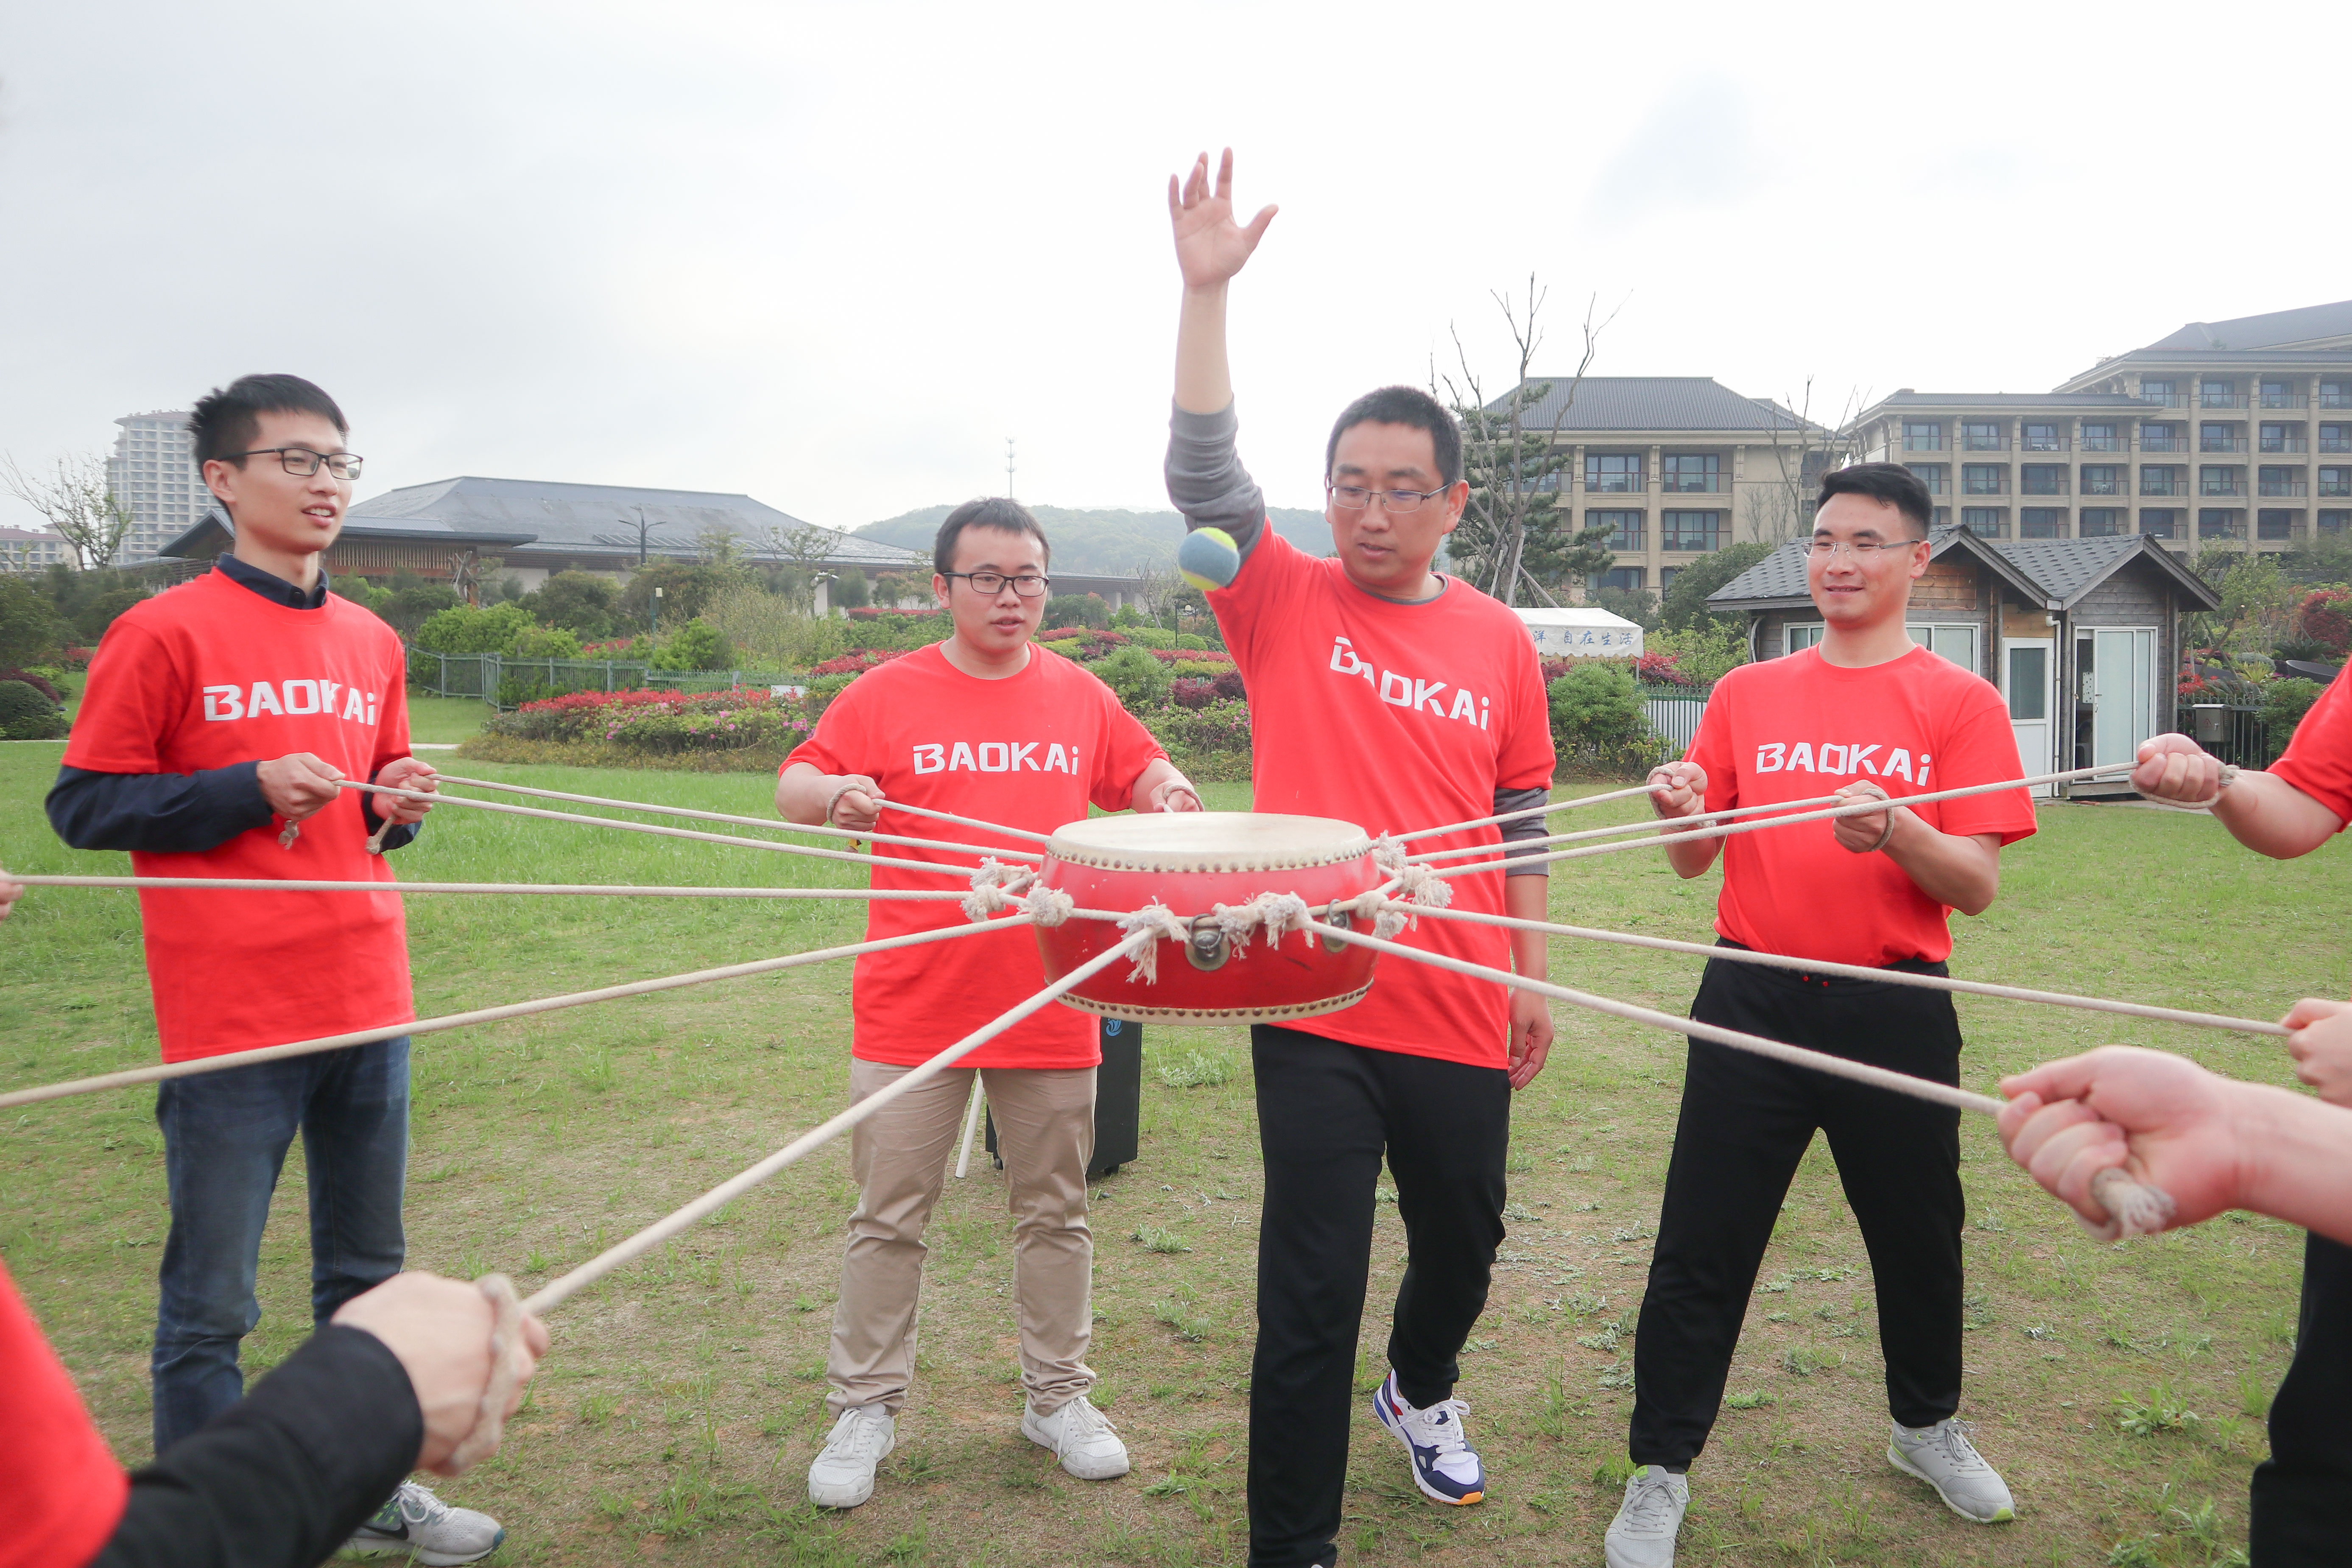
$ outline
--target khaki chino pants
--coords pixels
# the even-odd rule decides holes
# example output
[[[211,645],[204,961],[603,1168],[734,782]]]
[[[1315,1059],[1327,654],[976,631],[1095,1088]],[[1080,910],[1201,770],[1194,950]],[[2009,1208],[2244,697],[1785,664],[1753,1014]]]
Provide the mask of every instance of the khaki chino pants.
[[[1091,1341],[1091,1237],[1087,1219],[1086,1168],[1092,1154],[1096,1070],[1085,1069],[952,1068],[898,1099],[854,1130],[851,1158],[861,1197],[848,1226],[841,1287],[828,1357],[829,1408],[835,1413],[876,1403],[898,1412],[908,1393],[916,1358],[918,1305],[927,1247],[922,1238],[954,1153],[975,1069],[981,1073],[996,1128],[1014,1223],[1014,1302],[1023,1384],[1041,1414],[1089,1391],[1097,1378],[1084,1360]],[[853,1059],[852,1103],[859,1102],[914,1069],[908,1068]]]

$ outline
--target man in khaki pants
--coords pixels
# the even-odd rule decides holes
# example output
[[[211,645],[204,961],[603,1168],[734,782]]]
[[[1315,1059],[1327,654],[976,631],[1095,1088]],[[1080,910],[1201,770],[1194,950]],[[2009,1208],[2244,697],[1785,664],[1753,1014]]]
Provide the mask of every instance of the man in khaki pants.
[[[1099,1049],[1091,1016],[1054,1006],[1031,1016],[856,1129],[852,1158],[861,1198],[850,1223],[827,1371],[835,1427],[810,1471],[810,1499],[820,1507],[855,1507],[868,1499],[912,1380],[925,1229],[954,1149],[974,1070],[982,1076],[997,1126],[1015,1226],[1015,1310],[1026,1403],[1021,1429],[1078,1479],[1107,1479],[1128,1472],[1126,1447],[1090,1400],[1091,1248],[1086,1187]],[[1038,833],[1083,817],[1088,809],[1200,810],[1191,785],[1103,683],[1071,661],[1031,646],[1046,599],[1049,546],[1033,516],[1013,500],[967,502],[943,521],[935,545],[934,591],[956,627],[949,639],[871,669],[841,692],[782,772],[776,803],[786,819],[871,831],[892,802],[924,806]],[[1023,928],[859,957],[853,982],[852,1102],[870,1096],[1045,985],[1034,935]],[[955,902],[874,900],[868,939],[936,929],[964,920]],[[970,841],[986,833],[898,814],[888,832]],[[873,887],[937,889],[954,884],[937,875],[877,866]],[[970,866],[970,855],[892,845],[890,856]]]

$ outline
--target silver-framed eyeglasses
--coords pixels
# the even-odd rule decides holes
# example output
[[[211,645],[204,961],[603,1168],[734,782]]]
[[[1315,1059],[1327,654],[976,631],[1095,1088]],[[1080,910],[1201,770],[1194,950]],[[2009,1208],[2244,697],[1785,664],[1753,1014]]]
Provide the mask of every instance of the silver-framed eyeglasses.
[[[950,579],[961,578],[969,582],[974,590],[983,595],[992,597],[1000,594],[1009,582],[1019,597],[1034,598],[1045,595],[1050,585],[1050,577],[1035,574],[1011,575],[995,572],[982,571],[971,573],[944,573],[940,574]]]
[[[1873,559],[1874,553],[1909,550],[1924,541],[1911,540],[1878,542],[1860,541],[1838,541],[1816,539],[1808,542],[1807,552],[1815,559],[1831,560],[1841,554],[1849,554],[1860,564],[1866,564]]]
[[[255,449],[234,455],[239,459],[257,455],[278,455],[285,472],[299,477],[314,476],[323,465],[334,478],[345,480],[354,479],[361,474],[364,459],[358,455],[347,453],[323,454],[300,447]]]
[[[1376,496],[1390,515],[1408,514],[1416,510],[1428,500],[1444,493],[1451,487],[1444,486],[1426,491],[1405,489],[1376,489],[1362,486],[1340,484],[1327,479],[1327,496],[1331,504],[1345,510],[1364,510]]]

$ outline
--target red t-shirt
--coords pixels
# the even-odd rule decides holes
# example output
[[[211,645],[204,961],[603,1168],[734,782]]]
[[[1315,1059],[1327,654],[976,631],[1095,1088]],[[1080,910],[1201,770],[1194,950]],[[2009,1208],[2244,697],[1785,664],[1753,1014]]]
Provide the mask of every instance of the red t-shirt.
[[[1718,810],[1827,795],[1848,784],[1869,779],[1895,797],[2019,778],[2023,774],[2005,703],[1990,683],[1920,647],[1888,663],[1853,669],[1827,664],[1816,649],[1733,669],[1716,686],[1687,757],[1708,775],[1705,807]],[[1852,964],[1883,966],[1912,960],[1940,962],[1950,955],[1949,909],[1927,895],[1885,854],[1856,855],[1836,846],[1831,819],[1732,836],[1723,840],[1724,878],[1715,929],[1722,935],[1755,950]],[[2032,800],[2021,788],[1913,807],[1927,825],[1953,835],[1995,834],[2004,846],[2036,831]]]
[[[871,669],[844,689],[784,765],[805,762],[827,773],[869,775],[889,799],[1041,833],[1086,816],[1089,801],[1108,810],[1127,809],[1138,777],[1165,752],[1100,680],[1064,657],[1033,646],[1026,669],[1005,679],[982,679],[959,671],[934,645]],[[858,957],[853,975],[853,1055],[861,1060],[916,1066],[1043,988],[1046,982],[1034,932],[1026,927]],[[1014,1068],[1083,1068],[1100,1061],[1097,1019],[1074,1008],[1045,1007],[960,1061],[960,1066]],[[874,900],[866,934],[872,940],[967,923],[952,901]],[[985,846],[994,840],[982,830],[885,811],[883,832]],[[874,889],[966,889],[968,879],[875,866]],[[883,855],[972,868],[978,858],[970,853],[881,845]],[[1006,839],[1004,847],[1036,849],[1034,843]]]
[[[309,752],[362,782],[409,750],[404,654],[395,633],[366,610],[331,595],[320,609],[296,609],[268,601],[215,571],[127,610],[103,637],[63,761],[69,767],[115,773],[186,773]],[[141,893],[147,961],[163,1058],[172,1062],[414,1019],[402,904],[398,895],[146,889]],[[395,881],[383,858],[368,854],[359,793],[344,790],[281,849],[278,823],[252,829],[205,853],[133,853],[133,870],[141,876]]]
[[[92,1559],[111,1535],[126,1506],[129,1480],[93,1424],[73,1382],[20,1297],[4,1264],[0,1264],[0,1516],[7,1521],[0,1534],[0,1568],[70,1568]]]
[[[2284,753],[2266,770],[2324,805],[2339,818],[2339,832],[2352,818],[2352,696],[2348,696],[2345,673],[2338,673],[2298,724]]]
[[[1351,584],[1337,558],[1309,558],[1266,525],[1232,584],[1208,595],[1245,681],[1252,710],[1255,809],[1349,820],[1370,833],[1406,832],[1493,815],[1496,790],[1549,787],[1555,762],[1539,662],[1523,622],[1497,602],[1451,576],[1436,599],[1406,605]],[[1380,961],[1370,994],[1351,1008],[1304,1021],[1307,1032],[1369,1047],[1493,1068],[1507,1064],[1508,996],[1505,987],[1391,956]],[[1464,921],[1423,920],[1397,941],[1502,970],[1511,967],[1508,932]],[[1503,913],[1501,872],[1452,878],[1455,908]],[[1413,851],[1501,842],[1492,826],[1412,843]]]

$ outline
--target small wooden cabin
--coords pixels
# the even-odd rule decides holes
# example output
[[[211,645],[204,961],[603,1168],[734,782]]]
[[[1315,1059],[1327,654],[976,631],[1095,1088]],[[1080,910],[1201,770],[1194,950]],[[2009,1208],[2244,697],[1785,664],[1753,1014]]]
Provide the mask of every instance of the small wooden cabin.
[[[1980,539],[1958,527],[1934,531],[1928,572],[1913,584],[1909,629],[1915,641],[1992,682],[2005,696],[2027,775],[2130,761],[2145,738],[2174,729],[2175,673],[2180,667],[2180,617],[2219,607],[2215,591],[2150,538],[2137,536],[2016,541]],[[1791,541],[1707,598],[1711,610],[1747,614],[1750,658],[1762,660],[1801,650],[1821,641],[1823,623],[1806,589],[1805,541]],[[2083,798],[2132,795],[2121,778],[2059,787],[2059,795]]]

